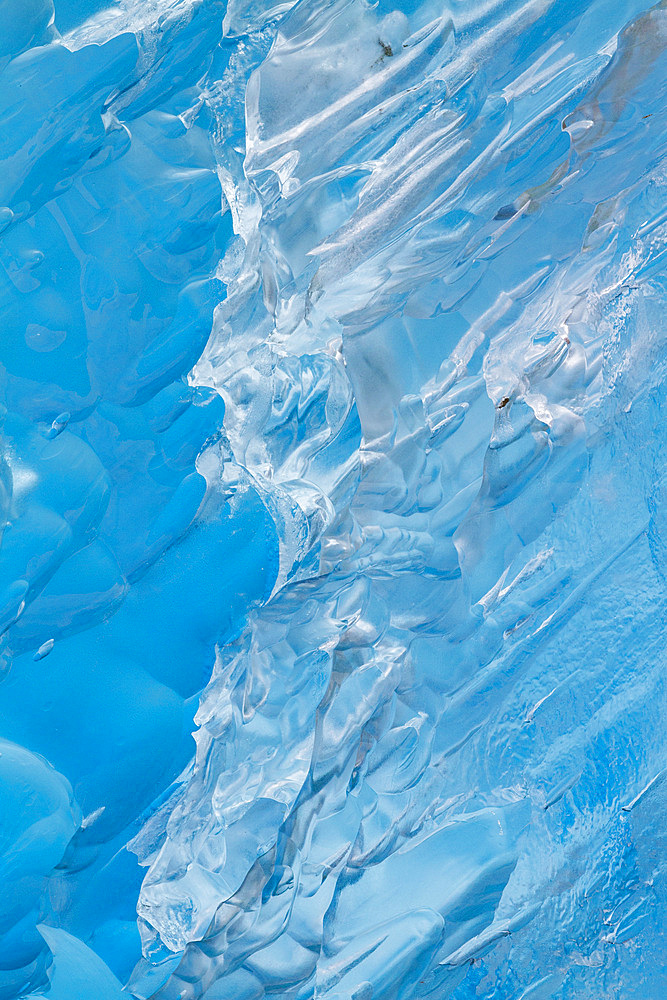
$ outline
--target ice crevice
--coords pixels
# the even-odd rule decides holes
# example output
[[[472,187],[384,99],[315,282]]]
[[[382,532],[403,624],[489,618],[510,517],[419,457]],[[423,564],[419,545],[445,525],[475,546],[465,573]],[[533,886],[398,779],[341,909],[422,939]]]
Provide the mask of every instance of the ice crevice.
[[[636,0],[368,3],[363,0],[94,2],[9,0],[11,26],[0,40],[0,255],[2,438],[0,757],[0,998],[178,1000],[359,1000],[662,997],[664,986],[665,707],[662,630],[665,608],[664,302],[667,6]]]

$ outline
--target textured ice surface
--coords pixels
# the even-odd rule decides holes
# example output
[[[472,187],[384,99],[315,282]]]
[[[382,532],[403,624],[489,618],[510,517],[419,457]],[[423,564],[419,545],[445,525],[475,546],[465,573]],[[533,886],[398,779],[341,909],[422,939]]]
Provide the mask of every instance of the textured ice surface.
[[[667,720],[664,630],[667,576],[667,277],[667,4],[633,0],[429,0],[402,3],[338,0],[54,0],[0,0],[0,388],[3,418],[0,475],[0,1000],[32,995],[52,1000],[263,1000],[446,1000],[660,1000],[667,995]]]

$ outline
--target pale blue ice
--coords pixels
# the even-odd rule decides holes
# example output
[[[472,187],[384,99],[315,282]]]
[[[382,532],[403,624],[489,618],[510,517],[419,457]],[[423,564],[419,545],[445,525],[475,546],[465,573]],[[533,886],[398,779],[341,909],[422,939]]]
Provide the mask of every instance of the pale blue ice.
[[[667,0],[255,0],[54,0],[0,0],[0,1000],[447,1000],[663,1000],[667,995],[667,322]]]

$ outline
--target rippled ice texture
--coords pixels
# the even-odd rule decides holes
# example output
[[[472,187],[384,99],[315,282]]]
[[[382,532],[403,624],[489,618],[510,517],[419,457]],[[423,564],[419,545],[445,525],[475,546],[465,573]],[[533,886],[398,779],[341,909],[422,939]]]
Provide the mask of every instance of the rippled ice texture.
[[[667,495],[665,307],[667,302],[667,3],[621,0],[386,0],[54,0],[19,0],[0,2],[0,391],[2,395],[0,779],[0,1000],[35,995],[57,1000],[263,1000],[663,999],[666,995],[667,821],[665,666]]]

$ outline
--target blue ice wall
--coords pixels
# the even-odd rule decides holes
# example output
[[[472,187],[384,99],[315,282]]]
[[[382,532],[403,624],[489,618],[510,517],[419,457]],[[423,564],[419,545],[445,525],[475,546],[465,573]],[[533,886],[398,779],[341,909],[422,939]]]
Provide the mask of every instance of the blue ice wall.
[[[381,0],[54,0],[0,0],[0,1000],[269,1000],[662,1000],[667,994],[667,718],[664,625],[667,615],[667,274],[667,4],[633,0],[411,0],[396,6]]]

